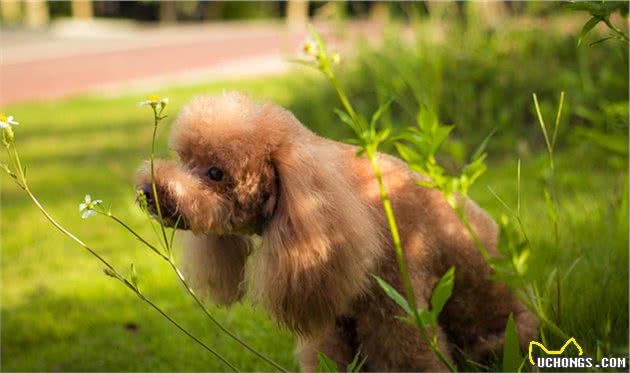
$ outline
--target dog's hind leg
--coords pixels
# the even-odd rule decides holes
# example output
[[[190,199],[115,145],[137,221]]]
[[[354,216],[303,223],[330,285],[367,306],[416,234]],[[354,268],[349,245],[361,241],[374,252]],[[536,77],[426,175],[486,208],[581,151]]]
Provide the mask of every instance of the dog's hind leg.
[[[356,329],[356,321],[348,317],[338,317],[335,323],[335,325],[316,335],[308,337],[304,337],[299,340],[297,351],[302,372],[313,372],[317,371],[319,359],[318,353],[322,353],[336,363],[339,372],[345,371],[348,364],[350,364],[359,351],[357,342]],[[359,359],[363,358],[360,355]]]
[[[383,372],[388,371],[425,371],[429,372],[448,371],[447,367],[423,340],[416,328],[406,324],[395,318],[390,314],[386,314],[381,320],[371,319],[367,324],[359,326],[359,335],[362,342],[362,350],[367,356],[367,366],[369,370]],[[447,336],[440,327],[436,327],[435,331],[437,335],[439,348],[447,360],[453,361],[449,352]],[[434,335],[431,328],[427,328],[427,334],[431,339]]]

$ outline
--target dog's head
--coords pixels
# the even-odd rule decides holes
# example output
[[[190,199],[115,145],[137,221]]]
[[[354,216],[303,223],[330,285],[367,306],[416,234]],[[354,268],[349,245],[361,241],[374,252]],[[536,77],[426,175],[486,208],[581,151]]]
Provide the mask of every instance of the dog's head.
[[[216,234],[237,233],[260,233],[265,223],[275,209],[277,189],[276,173],[272,155],[287,134],[301,128],[291,125],[295,119],[287,112],[275,106],[255,103],[246,96],[234,93],[211,97],[201,97],[194,100],[183,109],[172,129],[170,146],[179,155],[179,162],[157,160],[154,169],[157,199],[151,184],[151,170],[147,164],[139,171],[137,188],[145,195],[148,207],[153,215],[157,216],[156,200],[159,201],[160,212],[166,225],[176,225],[181,229],[189,229],[196,233]]]
[[[361,198],[353,170],[356,150],[320,138],[301,125],[291,113],[275,105],[255,103],[244,95],[226,94],[221,96],[197,98],[183,109],[174,125],[171,136],[171,148],[178,153],[179,161],[156,161],[154,171],[157,195],[162,216],[166,224],[193,231],[195,243],[187,248],[194,258],[189,260],[196,283],[210,288],[211,296],[226,304],[239,299],[243,292],[244,269],[250,246],[246,243],[250,234],[261,234],[261,248],[255,251],[250,273],[255,297],[263,302],[280,322],[304,334],[344,311],[353,297],[363,291],[380,246],[381,238],[375,213]],[[146,166],[139,172],[138,188],[145,193],[149,207],[156,215],[156,197],[151,184],[151,170]]]

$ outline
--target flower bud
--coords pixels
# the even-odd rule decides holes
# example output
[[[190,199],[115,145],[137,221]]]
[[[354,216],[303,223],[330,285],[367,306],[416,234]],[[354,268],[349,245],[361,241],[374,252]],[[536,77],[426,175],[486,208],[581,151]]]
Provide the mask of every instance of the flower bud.
[[[330,59],[332,63],[333,64],[335,65],[340,63],[340,57],[339,53],[336,53],[336,52],[332,54]]]
[[[9,126],[10,127],[2,128],[1,139],[3,145],[8,148],[13,142],[14,138],[14,133],[11,127]]]
[[[310,40],[309,40],[304,43],[303,48],[305,54],[312,56],[316,56],[318,53],[318,49],[317,45],[314,41]]]

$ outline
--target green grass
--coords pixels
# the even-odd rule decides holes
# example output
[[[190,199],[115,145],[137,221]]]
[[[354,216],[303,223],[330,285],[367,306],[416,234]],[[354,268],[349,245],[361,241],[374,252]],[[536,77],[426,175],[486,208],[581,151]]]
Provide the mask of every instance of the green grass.
[[[479,137],[484,137],[496,117],[501,121],[502,131],[491,148],[488,171],[473,188],[472,196],[497,219],[506,211],[487,189],[490,185],[510,206],[516,203],[516,159],[522,158],[522,211],[533,246],[528,275],[543,290],[549,275],[555,268],[562,275],[559,312],[555,285],[545,296],[545,307],[556,322],[583,346],[586,355],[628,355],[628,236],[627,213],[622,211],[628,167],[628,158],[609,153],[572,133],[576,125],[607,129],[614,116],[590,120],[585,117],[603,115],[607,102],[627,102],[627,60],[605,59],[606,51],[598,50],[595,60],[576,59],[571,40],[528,32],[519,43],[499,33],[493,39],[490,52],[516,47],[519,63],[503,59],[496,63],[482,48],[460,48],[468,34],[463,31],[459,43],[430,49],[435,59],[444,58],[443,71],[417,68],[414,64],[422,55],[391,54],[407,72],[424,71],[420,86],[397,90],[404,104],[394,104],[390,120],[405,124],[412,113],[398,114],[410,106],[409,90],[424,90],[430,98],[433,81],[441,83],[440,116],[456,122],[455,139],[446,145],[449,163],[458,165]],[[52,228],[18,188],[3,174],[1,204],[2,303],[1,368],[5,371],[212,371],[226,368],[189,340],[117,282],[105,276],[95,259]],[[148,158],[152,126],[150,110],[136,105],[149,91],[110,97],[89,96],[23,104],[2,108],[23,124],[16,128],[17,147],[28,170],[29,185],[53,216],[121,269],[135,262],[140,278],[140,287],[150,297],[243,371],[272,370],[216,330],[194,305],[167,266],[117,226],[101,218],[81,219],[77,208],[86,193],[103,200],[119,216],[148,237],[154,236],[134,202],[133,174],[142,161]],[[318,134],[342,140],[349,136],[346,126],[334,119],[333,108],[340,106],[322,77],[298,71],[286,75],[246,81],[167,87],[157,92],[172,99],[158,145],[160,156],[168,156],[167,129],[178,110],[191,96],[238,89],[286,106]],[[229,310],[212,308],[212,312],[233,331],[290,370],[299,369],[293,354],[294,338],[268,318],[262,309],[253,309],[245,303]],[[562,122],[560,145],[556,152],[556,185],[559,197],[560,238],[556,246],[543,195],[546,154],[530,101],[532,91],[539,91],[545,117],[552,114],[559,89],[567,89],[567,120]],[[361,108],[375,108],[375,96],[386,96],[391,72],[382,64],[369,75],[360,67],[357,74],[348,72],[346,81]],[[613,128],[612,133],[627,137],[627,109],[620,116],[626,128]],[[564,343],[546,333],[552,348]],[[620,80],[610,73],[625,63]],[[483,46],[484,35],[474,34],[477,45]],[[454,61],[464,61],[468,67],[462,70]],[[544,57],[527,59],[543,50]],[[527,60],[526,73],[518,74]],[[483,125],[474,127],[477,116]],[[485,81],[493,85],[484,89]]]
[[[8,177],[2,176],[2,370],[19,370],[123,371],[224,370],[223,366],[191,342],[122,286],[104,275],[99,264],[79,247],[53,229]],[[54,217],[95,248],[116,266],[125,268],[132,262],[137,265],[141,287],[150,297],[243,370],[270,370],[212,327],[179,286],[172,272],[158,259],[114,224],[101,219],[81,220],[77,205],[87,192],[111,205],[114,211],[147,236],[152,237],[152,232],[134,204],[133,173],[150,150],[151,111],[137,106],[144,93],[113,99],[87,97],[44,103],[12,106],[6,109],[23,122],[16,130],[17,145],[28,172],[29,184]],[[280,330],[260,311],[240,305],[230,310],[212,309],[218,318],[244,338],[291,370],[298,369],[293,354],[293,337],[285,331]],[[281,98],[262,81],[164,90],[172,98],[168,113],[176,113],[180,105],[196,94],[221,92],[226,86]],[[159,147],[165,156],[167,127],[162,129]]]
[[[223,366],[175,330],[163,319],[116,282],[103,275],[99,264],[80,248],[52,228],[7,177],[2,178],[2,368],[7,371],[41,370],[108,371],[224,370]],[[77,207],[84,194],[103,199],[118,214],[149,237],[152,233],[134,204],[133,175],[136,168],[147,155],[150,144],[150,115],[147,109],[137,107],[141,93],[113,98],[85,97],[51,102],[16,105],[6,109],[23,123],[17,129],[18,148],[28,169],[31,187],[54,216],[116,265],[124,268],[132,262],[136,264],[144,291],[243,370],[264,370],[268,368],[218,332],[197,310],[166,266],[114,224],[96,219],[82,220]],[[563,285],[563,312],[561,325],[593,354],[598,341],[608,345],[607,351],[618,353],[627,349],[628,307],[627,225],[613,223],[624,176],[617,168],[601,164],[602,155],[598,149],[587,144],[578,144],[558,153],[558,184],[562,209],[561,248],[553,247],[538,170],[545,153],[523,157],[522,199],[525,217],[536,251],[533,256],[536,275],[543,279],[546,271],[557,266],[566,269],[578,257],[580,261]],[[263,311],[240,305],[230,310],[213,309],[214,313],[241,336],[289,368],[298,369],[292,354],[294,337],[276,327]],[[173,115],[189,97],[197,94],[219,92],[225,88],[245,89],[256,96],[271,98],[282,104],[291,104],[280,88],[299,74],[270,79],[163,89],[173,102],[167,111]],[[510,203],[515,201],[516,155],[506,154],[492,159],[490,169],[472,192],[477,200],[495,216],[501,216],[502,208],[486,189],[488,184]],[[167,128],[162,128],[159,148],[165,153]]]

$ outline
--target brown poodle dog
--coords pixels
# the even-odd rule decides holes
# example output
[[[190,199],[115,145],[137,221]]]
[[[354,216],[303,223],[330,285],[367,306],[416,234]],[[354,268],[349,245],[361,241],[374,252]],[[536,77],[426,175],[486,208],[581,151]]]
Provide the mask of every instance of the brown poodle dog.
[[[187,230],[188,241],[184,259],[190,281],[216,302],[227,305],[240,300],[248,288],[255,300],[263,304],[277,321],[297,334],[299,342],[298,351],[303,371],[316,370],[318,351],[325,353],[343,369],[358,352],[368,358],[364,369],[375,371],[438,371],[446,368],[422,341],[419,331],[394,318],[404,312],[386,296],[371,275],[379,276],[403,292],[396,261],[376,182],[367,159],[355,155],[357,148],[317,136],[302,125],[290,112],[272,104],[259,104],[240,94],[232,93],[218,96],[197,98],[183,109],[172,131],[171,146],[179,154],[179,161],[158,161],[155,166],[158,195],[165,222],[171,225],[180,217],[180,228]],[[454,293],[441,314],[437,332],[444,352],[449,356],[462,351],[474,359],[482,359],[501,350],[507,317],[513,312],[522,346],[535,336],[536,320],[503,285],[489,280],[491,272],[467,231],[440,192],[415,185],[420,175],[409,170],[405,163],[394,157],[382,154],[379,161],[392,202],[419,307],[427,307],[435,284],[452,265],[456,268]],[[492,219],[472,201],[466,201],[468,217],[485,246],[496,256],[497,228]],[[144,190],[150,205],[155,209],[147,168],[139,173],[139,188]],[[254,248],[250,238],[255,235],[260,236],[260,247]]]

